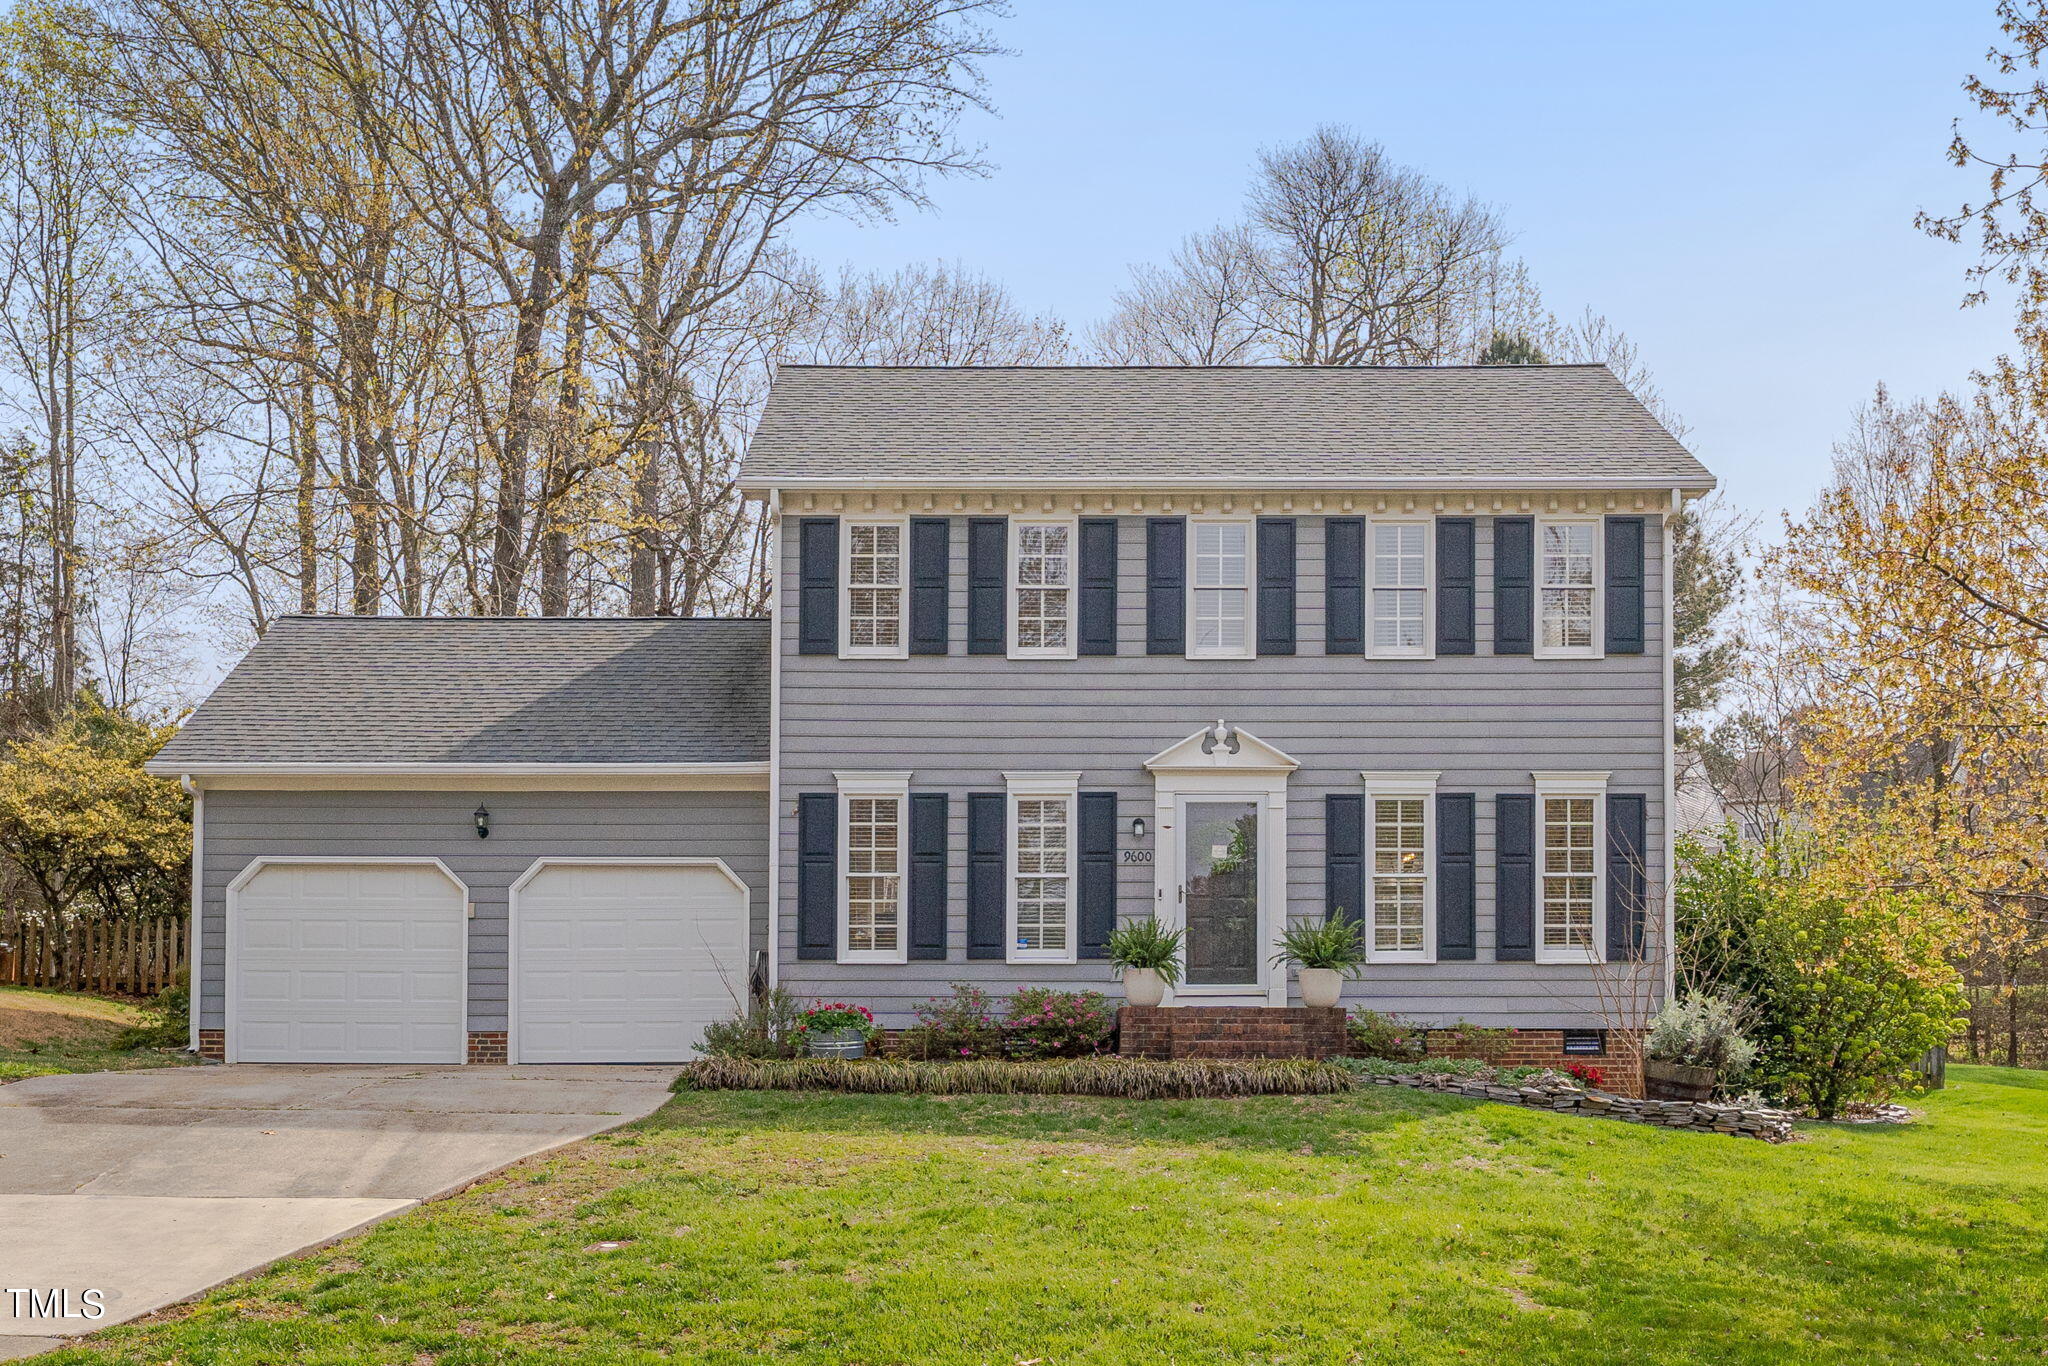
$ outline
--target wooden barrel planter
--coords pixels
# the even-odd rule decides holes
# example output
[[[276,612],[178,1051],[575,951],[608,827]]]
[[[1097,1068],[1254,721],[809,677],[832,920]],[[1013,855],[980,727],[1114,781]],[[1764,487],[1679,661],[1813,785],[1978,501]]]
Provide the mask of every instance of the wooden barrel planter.
[[[1715,1069],[1683,1065],[1647,1057],[1642,1064],[1645,1096],[1653,1100],[1707,1101],[1712,1098],[1718,1074]]]

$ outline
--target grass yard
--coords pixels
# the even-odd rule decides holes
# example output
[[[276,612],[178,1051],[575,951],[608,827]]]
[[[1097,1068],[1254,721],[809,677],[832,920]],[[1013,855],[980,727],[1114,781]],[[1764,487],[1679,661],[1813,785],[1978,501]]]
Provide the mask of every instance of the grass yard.
[[[132,1003],[92,995],[0,985],[0,1083],[40,1075],[167,1066],[189,1061],[174,1051],[155,1049],[116,1049],[113,1042],[123,1030],[146,1021],[148,1013]]]
[[[1176,1102],[728,1093],[684,1095],[642,1125],[521,1166],[467,1193],[212,1295],[200,1304],[47,1358],[53,1366],[89,1363],[742,1363],[1270,1363],[2013,1362],[2048,1358],[2048,1075],[1958,1066],[1921,1123],[1904,1128],[1820,1129],[1794,1146],[1660,1131],[1382,1088],[1340,1097]]]

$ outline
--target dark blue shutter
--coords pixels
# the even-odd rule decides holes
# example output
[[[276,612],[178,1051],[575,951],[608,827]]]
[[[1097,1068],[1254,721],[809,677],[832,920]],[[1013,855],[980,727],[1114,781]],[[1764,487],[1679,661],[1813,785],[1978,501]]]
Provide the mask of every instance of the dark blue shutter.
[[[1296,650],[1296,521],[1291,518],[1258,518],[1256,523],[1257,557],[1257,653],[1261,655],[1293,655]]]
[[[839,799],[836,793],[804,793],[798,799],[797,957],[803,960],[831,960],[837,957],[837,919],[838,887],[837,848]]]
[[[968,795],[968,861],[967,865],[968,959],[1005,959],[1007,908],[1005,887],[1006,859],[1007,795],[1003,793],[972,793]]]
[[[1476,578],[1475,567],[1475,520],[1468,518],[1438,518],[1435,524],[1436,546],[1436,653],[1440,655],[1471,655],[1475,653]]]
[[[944,960],[947,956],[946,927],[949,799],[946,793],[916,793],[910,797],[909,829],[910,861],[908,960]]]
[[[1498,655],[1531,653],[1533,648],[1534,592],[1534,521],[1527,517],[1497,517],[1493,519],[1493,652]]]
[[[1326,920],[1334,919],[1340,910],[1351,920],[1362,926],[1368,917],[1365,899],[1365,798],[1360,793],[1327,794],[1325,812]]]
[[[1646,798],[1640,794],[1610,794],[1607,798],[1607,937],[1606,956],[1609,961],[1637,960],[1642,954],[1647,907]]]
[[[1325,654],[1362,654],[1364,649],[1364,518],[1331,518],[1325,521]]]
[[[1079,959],[1103,959],[1108,957],[1107,942],[1117,920],[1117,885],[1116,856],[1117,794],[1113,792],[1083,792],[1078,795],[1077,819],[1079,880],[1077,910]]]
[[[1644,652],[1645,573],[1644,564],[1645,518],[1612,516],[1605,518],[1605,652],[1612,654],[1640,654]]]
[[[910,630],[909,653],[915,655],[945,655],[949,652],[950,518],[915,518],[910,523]]]
[[[1078,571],[1078,613],[1077,652],[1083,656],[1112,656],[1117,653],[1118,601],[1118,520],[1114,517],[1082,519],[1079,524]]]
[[[972,518],[968,520],[968,654],[1007,654],[1006,590],[1007,586],[1008,525],[1005,518]]]
[[[1156,517],[1147,519],[1147,654],[1185,654],[1186,523],[1184,518]]]
[[[1534,961],[1536,893],[1535,856],[1535,798],[1528,794],[1497,794],[1495,801],[1495,961]]]
[[[1476,951],[1476,861],[1475,796],[1469,793],[1445,793],[1437,795],[1437,956],[1439,960],[1474,960]]]
[[[839,527],[838,518],[803,518],[798,521],[799,562],[799,653],[806,655],[832,655],[839,651],[838,599]]]

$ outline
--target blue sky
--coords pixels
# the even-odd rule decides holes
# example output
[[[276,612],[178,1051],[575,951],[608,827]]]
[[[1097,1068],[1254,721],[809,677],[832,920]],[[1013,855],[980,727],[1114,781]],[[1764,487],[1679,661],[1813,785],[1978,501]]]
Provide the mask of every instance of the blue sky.
[[[1225,4],[1189,0],[1022,0],[996,33],[1015,53],[988,66],[995,117],[974,116],[964,130],[996,166],[990,178],[937,185],[934,210],[871,226],[824,220],[803,226],[795,245],[827,263],[878,266],[950,258],[1004,280],[1027,308],[1057,312],[1078,328],[1100,313],[1132,262],[1163,259],[1183,233],[1235,215],[1256,149],[1297,138],[1322,121],[1345,123],[1384,143],[1395,158],[1500,206],[1552,309],[1569,316],[1590,303],[1636,339],[1663,389],[1693,428],[1691,443],[1741,505],[1764,514],[1803,506],[1826,478],[1832,445],[1879,380],[1905,396],[1956,386],[2007,343],[2010,315],[2000,306],[1960,309],[1971,251],[1928,239],[1911,224],[1916,209],[1944,210],[1982,193],[1982,177],[1945,162],[1952,120],[1965,112],[1960,83],[1996,37],[1990,2],[1737,4],[1317,3]]]

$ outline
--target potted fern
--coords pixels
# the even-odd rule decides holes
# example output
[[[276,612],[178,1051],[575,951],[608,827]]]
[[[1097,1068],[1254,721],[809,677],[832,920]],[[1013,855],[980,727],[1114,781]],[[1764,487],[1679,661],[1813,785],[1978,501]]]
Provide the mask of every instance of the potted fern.
[[[1107,940],[1107,950],[1112,966],[1121,972],[1128,1004],[1140,1007],[1160,1006],[1167,987],[1179,985],[1183,931],[1166,929],[1155,917],[1148,917],[1120,923]]]
[[[1360,923],[1338,908],[1328,919],[1320,921],[1306,919],[1292,921],[1280,937],[1280,951],[1274,958],[1275,965],[1296,964],[1302,1003],[1310,1008],[1328,1008],[1337,1006],[1345,978],[1354,976],[1363,959]]]

